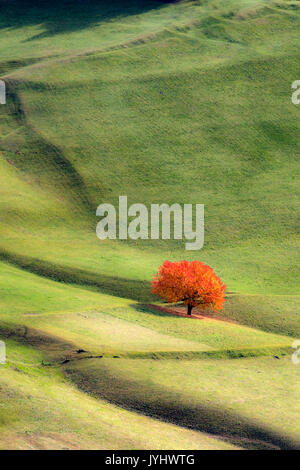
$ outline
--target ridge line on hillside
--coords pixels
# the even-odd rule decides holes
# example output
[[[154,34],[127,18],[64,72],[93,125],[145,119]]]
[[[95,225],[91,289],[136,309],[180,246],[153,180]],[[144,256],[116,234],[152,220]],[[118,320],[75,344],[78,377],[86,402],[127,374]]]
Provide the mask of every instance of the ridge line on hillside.
[[[163,34],[167,32],[172,32],[172,29],[168,28],[165,28],[156,32],[152,32],[145,35],[140,35],[135,38],[127,40],[123,42],[118,43],[114,45],[108,45],[105,47],[89,49],[83,51],[71,53],[71,54],[53,58],[49,57],[43,58],[39,61],[34,63],[35,64],[26,65],[7,74],[2,76],[5,78],[14,78],[14,72],[20,72],[25,69],[29,70],[42,67],[48,64],[52,65],[69,61],[73,59],[92,56],[96,54],[104,54],[107,52],[120,51],[123,49],[134,47],[135,45],[139,45],[144,44],[149,41],[158,39],[160,34]],[[200,22],[196,19],[192,24],[197,24]]]
[[[14,118],[17,124],[24,126],[34,139],[35,138],[42,143],[45,148],[49,150],[53,158],[50,162],[50,166],[52,165],[58,172],[62,174],[66,182],[68,182],[71,188],[75,186],[79,191],[74,192],[73,196],[77,198],[84,206],[88,207],[89,211],[93,214],[93,204],[88,198],[85,184],[83,179],[74,166],[67,158],[57,145],[54,144],[45,137],[39,131],[28,119],[26,105],[19,92],[18,91],[18,80],[11,79],[7,82],[9,95],[12,101],[13,105],[17,108],[17,112],[14,113]],[[0,139],[4,141],[6,139]]]
[[[158,40],[160,36],[167,33],[184,35],[187,36],[185,30],[190,29],[194,26],[201,26],[204,19],[211,16],[211,12],[207,12],[207,14],[200,19],[189,20],[185,23],[179,24],[174,23],[170,25],[164,25],[162,29],[154,29],[153,31],[146,34],[140,34],[134,38],[130,39],[125,39],[122,41],[115,44],[111,44],[103,47],[87,49],[82,51],[73,52],[69,54],[58,56],[41,58],[39,61],[14,70],[3,76],[5,78],[14,77],[15,73],[18,73],[24,70],[29,70],[43,67],[49,65],[53,65],[69,61],[78,58],[86,58],[98,54],[103,54],[133,47],[145,44],[149,42]],[[224,16],[223,21],[228,23],[230,20]],[[199,42],[199,38],[193,37],[192,40]],[[267,8],[272,11],[271,5]],[[221,40],[224,41],[223,37]]]
[[[55,281],[82,287],[87,289],[90,288],[95,288],[109,295],[116,296],[130,300],[136,300],[140,301],[142,296],[147,294],[147,300],[149,300],[149,283],[145,281],[108,276],[104,274],[99,275],[95,272],[79,268],[72,268],[68,266],[59,265],[49,261],[38,258],[31,257],[11,252],[0,246],[0,260],[7,263],[20,268],[27,272]],[[128,295],[132,290],[132,286],[138,287],[142,295],[138,297]],[[120,280],[125,284],[120,292]]]

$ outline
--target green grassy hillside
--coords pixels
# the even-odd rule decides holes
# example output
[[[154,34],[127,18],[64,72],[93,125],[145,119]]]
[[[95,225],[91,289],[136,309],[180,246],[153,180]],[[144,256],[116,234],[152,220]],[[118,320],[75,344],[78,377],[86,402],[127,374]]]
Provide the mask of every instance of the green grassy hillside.
[[[286,448],[298,446],[300,441],[299,414],[299,403],[296,390],[299,386],[299,378],[294,375],[294,366],[289,359],[281,361],[272,358],[236,360],[235,367],[227,360],[180,361],[174,368],[174,361],[146,361],[93,359],[78,362],[75,366],[66,366],[66,374],[84,390],[128,408],[138,410],[156,417],[199,430],[205,430],[226,438],[245,447],[265,444],[271,444]],[[288,394],[291,407],[282,409],[282,404]]]
[[[287,448],[299,446],[299,400],[293,395],[298,386],[299,371],[290,362],[291,342],[300,335],[299,290],[299,237],[297,232],[299,205],[299,108],[291,103],[291,83],[300,76],[299,44],[300,2],[279,0],[215,0],[163,2],[153,0],[68,2],[0,1],[0,77],[7,85],[7,105],[0,105],[0,234],[0,339],[7,341],[8,361],[0,378],[0,389],[7,404],[0,411],[0,425],[7,432],[0,439],[0,448],[72,448],[260,448],[272,446]],[[128,195],[128,203],[205,203],[205,242],[202,251],[186,251],[182,240],[99,241],[96,236],[96,207],[105,201],[117,205],[119,195]],[[211,265],[228,286],[227,301],[219,321],[181,318],[151,309],[150,279],[164,260],[198,259]],[[229,397],[233,380],[241,398]],[[21,388],[23,381],[28,389],[35,383],[32,396]],[[129,438],[122,429],[123,418],[128,424]],[[282,422],[280,412],[291,425],[288,430]],[[15,421],[23,408],[22,421]],[[156,402],[164,403],[166,414]],[[169,418],[176,411],[177,421]]]
[[[56,31],[54,17],[52,27],[43,24],[46,6],[40,7],[40,27],[46,28],[44,35],[33,35],[37,25],[10,28],[28,34],[18,44],[19,53],[25,54],[31,42],[36,55],[37,47],[48,49],[49,34],[59,57],[14,69],[5,75],[9,93],[8,107],[2,107],[1,147],[8,167],[2,170],[10,179],[5,198],[5,223],[2,249],[102,274],[110,273],[119,277],[147,280],[163,258],[199,257],[212,264],[226,280],[230,289],[245,293],[296,294],[299,290],[299,273],[296,269],[295,254],[297,243],[295,228],[299,196],[297,181],[298,165],[298,139],[297,108],[290,103],[290,85],[295,78],[298,46],[297,27],[298,9],[277,3],[256,2],[232,2],[226,7],[220,7],[221,2],[184,2],[173,5],[144,4],[143,13],[131,17],[131,10],[112,13],[104,28],[111,28],[111,41],[118,23],[134,29],[135,21],[152,27],[152,35],[139,41],[138,27],[135,41],[128,43],[126,31],[118,48],[81,52],[68,49],[70,38],[91,35],[90,43],[97,27],[100,47],[102,34],[101,18],[94,27],[74,24],[74,31]],[[187,253],[182,242],[137,241],[129,243],[100,243],[95,237],[95,209],[102,201],[116,204],[120,193],[127,195],[130,202],[205,203],[205,247],[201,252]],[[94,16],[96,5],[100,12],[102,2],[92,2],[90,14]],[[13,191],[21,172],[23,189]],[[32,17],[29,8],[27,15],[38,24],[37,10]],[[16,233],[16,218],[22,226],[22,234]],[[38,201],[34,196],[37,190],[41,193]],[[15,7],[9,7],[11,16]]]

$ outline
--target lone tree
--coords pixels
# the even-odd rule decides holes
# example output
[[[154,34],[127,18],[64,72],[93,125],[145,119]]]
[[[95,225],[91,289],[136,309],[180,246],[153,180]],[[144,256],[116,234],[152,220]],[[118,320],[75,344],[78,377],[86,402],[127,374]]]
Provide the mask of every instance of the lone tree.
[[[182,301],[187,307],[187,312],[190,316],[193,307],[199,306],[217,311],[222,309],[225,298],[225,292],[226,286],[210,267],[199,261],[185,261],[175,262],[165,261],[159,269],[158,273],[152,282],[152,293],[158,296],[169,303]]]

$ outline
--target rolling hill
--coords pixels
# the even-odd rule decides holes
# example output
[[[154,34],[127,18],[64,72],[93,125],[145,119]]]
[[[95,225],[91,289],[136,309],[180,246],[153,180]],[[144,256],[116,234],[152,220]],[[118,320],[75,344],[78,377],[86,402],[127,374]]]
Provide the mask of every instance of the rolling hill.
[[[300,335],[299,288],[299,155],[300,109],[291,103],[291,83],[300,76],[299,44],[300,2],[280,0],[206,0],[163,2],[153,0],[68,2],[0,1],[0,78],[6,82],[7,104],[0,106],[1,227],[0,246],[0,337],[7,343],[7,363],[1,367],[0,395],[4,403],[0,412],[0,448],[204,449],[273,448],[299,448],[299,370],[290,362],[291,344]],[[104,202],[118,206],[119,195],[127,195],[129,203],[205,204],[205,244],[201,251],[186,251],[182,240],[99,240],[96,236],[96,207]],[[151,278],[163,260],[198,259],[211,265],[228,286],[227,302],[218,319],[193,320],[154,310],[150,286]]]

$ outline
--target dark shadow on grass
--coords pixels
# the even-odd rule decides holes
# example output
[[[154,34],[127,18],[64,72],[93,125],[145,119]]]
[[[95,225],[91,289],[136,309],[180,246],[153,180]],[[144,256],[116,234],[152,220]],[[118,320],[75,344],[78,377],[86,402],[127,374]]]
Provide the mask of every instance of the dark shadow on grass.
[[[120,277],[109,276],[104,274],[96,273],[82,269],[64,266],[46,261],[23,255],[12,253],[5,250],[0,250],[0,260],[8,263],[30,272],[54,281],[77,285],[96,289],[104,293],[119,297],[136,300],[142,302],[153,301],[149,282],[140,280],[125,279]]]
[[[102,22],[107,22],[115,18],[120,18],[134,15],[141,14],[152,9],[160,7],[163,3],[173,3],[168,1],[158,0],[112,0],[108,1],[102,0],[62,0],[59,2],[55,2],[47,0],[0,0],[0,29],[9,28],[20,28],[26,26],[42,26],[44,31],[32,37],[31,40],[82,30],[93,26]]]
[[[26,136],[26,143],[19,147],[18,150],[13,152],[12,160],[15,166],[19,169],[31,173],[42,185],[49,184],[53,189],[53,180],[57,186],[59,186],[64,189],[69,189],[73,199],[79,202],[83,209],[89,214],[94,214],[96,209],[89,197],[88,191],[84,180],[71,161],[67,159],[63,151],[50,141],[45,139],[30,123],[27,118],[24,104],[21,99],[19,89],[20,84],[17,80],[8,79],[6,82],[6,93],[9,106],[4,112],[11,115],[15,122],[16,128],[19,128]],[[5,139],[0,139],[0,151],[9,152],[10,148]],[[47,174],[47,178],[42,177],[45,172]]]
[[[150,305],[142,302],[140,302],[136,304],[131,304],[130,306],[140,313],[151,313],[151,315],[154,315],[160,317],[170,317],[174,318],[174,315],[171,313],[164,312],[156,309],[151,307]]]
[[[99,362],[95,360],[87,360],[78,367],[72,364],[65,368],[66,374],[80,389],[93,395],[127,409],[140,412],[145,415],[198,431],[210,433],[241,447],[249,449],[269,449],[273,447],[281,449],[294,449],[299,448],[300,443],[292,442],[269,429],[220,406],[197,403],[188,400],[179,393],[173,392],[170,388],[166,389],[150,380],[145,384],[141,380],[129,379],[116,375],[115,371],[110,369],[109,364],[113,359],[104,359]]]
[[[25,325],[19,325],[12,323],[2,322],[0,326],[0,335],[3,340],[11,339],[22,345],[29,346],[43,353],[46,361],[59,362],[63,361],[67,357],[71,357],[76,356],[76,351],[77,347],[69,341],[63,339],[34,328],[29,327]]]
[[[0,76],[4,75],[8,73],[23,67],[30,65],[32,65],[40,61],[40,58],[23,58],[25,59],[11,60],[4,60],[0,62]]]

